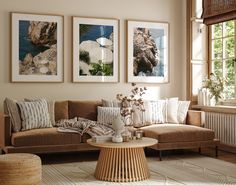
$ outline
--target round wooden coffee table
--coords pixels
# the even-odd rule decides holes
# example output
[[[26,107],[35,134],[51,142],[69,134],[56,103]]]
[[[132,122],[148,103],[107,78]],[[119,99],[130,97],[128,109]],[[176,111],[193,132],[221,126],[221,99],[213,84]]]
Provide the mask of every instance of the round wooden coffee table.
[[[89,144],[101,148],[100,153],[95,172],[95,177],[100,180],[106,181],[119,182],[129,182],[138,181],[146,179],[150,177],[150,173],[148,168],[146,159],[143,147],[151,146],[157,143],[157,140],[150,138],[144,137],[140,140],[130,140],[129,142],[115,143],[110,141],[108,142],[93,142],[92,139],[88,139],[87,142]]]

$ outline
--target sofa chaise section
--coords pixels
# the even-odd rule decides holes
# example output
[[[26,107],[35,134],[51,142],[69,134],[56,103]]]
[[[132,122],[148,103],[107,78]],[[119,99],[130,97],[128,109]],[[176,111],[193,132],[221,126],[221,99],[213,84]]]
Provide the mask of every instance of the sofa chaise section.
[[[198,148],[200,152],[202,147],[215,147],[215,155],[218,156],[217,152],[218,148],[219,140],[215,139],[215,135],[214,131],[200,126],[204,126],[204,112],[200,111],[195,111],[189,110],[188,112],[186,124],[176,124],[170,123],[150,125],[142,128],[145,136],[148,137],[154,138],[158,140],[157,144],[151,147],[152,148],[159,151],[159,156],[161,161],[162,150],[183,149],[189,149]]]

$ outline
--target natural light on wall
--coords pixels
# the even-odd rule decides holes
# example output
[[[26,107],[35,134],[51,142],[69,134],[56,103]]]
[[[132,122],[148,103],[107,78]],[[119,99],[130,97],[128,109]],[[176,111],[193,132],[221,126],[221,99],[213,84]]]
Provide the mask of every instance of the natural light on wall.
[[[193,83],[192,93],[193,95],[197,95],[198,93],[198,91],[202,85],[202,81],[205,76],[204,76],[202,72],[205,71],[207,71],[207,66],[201,63],[197,64],[199,63],[194,63],[196,64],[192,64],[192,85]]]
[[[207,52],[206,54],[207,48],[207,41],[206,36],[207,32],[206,31],[206,26],[198,19],[194,19],[196,20],[192,22],[192,44],[193,42],[192,49],[192,61],[191,59],[192,67],[192,93],[193,95],[197,95],[198,93],[198,89],[201,88],[202,84],[202,80],[207,72],[207,67],[206,63],[207,57],[206,59]],[[204,70],[204,74],[203,72]]]
[[[201,18],[202,12],[202,0],[196,0],[195,3],[195,12],[196,18]]]
[[[143,97],[145,100],[157,100],[161,98],[160,95],[161,97],[160,92],[160,87],[148,87],[146,93]]]

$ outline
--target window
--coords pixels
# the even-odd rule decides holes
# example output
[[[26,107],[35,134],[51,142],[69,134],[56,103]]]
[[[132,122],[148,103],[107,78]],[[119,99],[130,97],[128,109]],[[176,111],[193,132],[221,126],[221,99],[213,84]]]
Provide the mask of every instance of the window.
[[[217,75],[225,79],[226,79],[225,88],[224,93],[225,99],[230,99],[235,98],[236,86],[236,79],[235,81],[236,71],[235,62],[236,52],[235,43],[236,39],[235,33],[236,27],[236,23],[235,19],[230,21],[224,22],[212,25],[211,27],[210,48],[211,48],[210,55],[210,63],[211,71]]]

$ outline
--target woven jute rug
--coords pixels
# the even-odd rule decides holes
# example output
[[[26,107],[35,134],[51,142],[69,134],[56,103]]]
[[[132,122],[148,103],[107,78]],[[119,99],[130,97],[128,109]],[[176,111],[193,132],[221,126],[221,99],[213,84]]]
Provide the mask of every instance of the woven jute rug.
[[[158,158],[147,158],[148,164],[150,171],[151,175],[150,179],[142,181],[137,182],[123,183],[117,183],[101,181],[95,179],[94,174],[95,169],[96,165],[96,161],[67,163],[61,164],[57,164],[43,165],[43,185],[97,185],[95,184],[103,185],[110,185],[114,184],[119,185],[125,185],[129,184],[134,185],[181,185],[220,185],[218,184],[227,185],[236,185],[236,165],[232,163],[226,162],[213,158],[202,156],[190,156],[192,157],[171,158],[163,161],[159,161]]]

